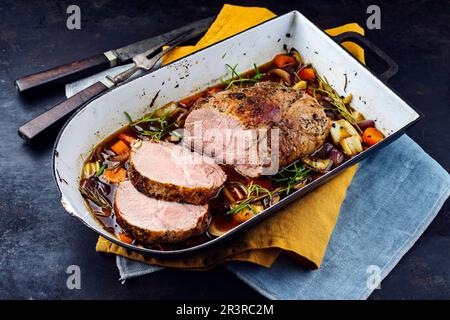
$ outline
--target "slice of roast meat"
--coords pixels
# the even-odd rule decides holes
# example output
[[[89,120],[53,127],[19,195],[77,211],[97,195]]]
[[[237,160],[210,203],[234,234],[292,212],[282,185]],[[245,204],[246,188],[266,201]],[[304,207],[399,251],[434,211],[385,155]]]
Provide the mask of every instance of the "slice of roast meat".
[[[115,198],[114,205],[116,220],[123,229],[134,238],[142,242],[149,243],[159,242],[160,243],[170,243],[182,241],[194,235],[202,234],[206,230],[209,218],[207,205],[196,205],[165,201],[146,196],[137,190],[130,181],[126,181],[119,184],[115,192]]]
[[[181,145],[177,145],[167,142],[160,142],[144,141],[139,148],[132,150],[130,158],[130,178],[133,184],[138,190],[146,195],[160,199],[169,201],[184,202],[194,204],[205,204],[216,195],[226,180],[226,175],[222,169],[210,158],[194,152]]]
[[[234,165],[236,170],[244,175],[251,177],[275,174],[279,167],[283,167],[298,159],[311,154],[323,144],[330,130],[331,122],[316,99],[300,90],[296,90],[273,82],[260,82],[251,87],[229,89],[201,99],[194,104],[193,109],[187,117],[185,123],[184,142],[187,146],[214,158],[218,162]]]

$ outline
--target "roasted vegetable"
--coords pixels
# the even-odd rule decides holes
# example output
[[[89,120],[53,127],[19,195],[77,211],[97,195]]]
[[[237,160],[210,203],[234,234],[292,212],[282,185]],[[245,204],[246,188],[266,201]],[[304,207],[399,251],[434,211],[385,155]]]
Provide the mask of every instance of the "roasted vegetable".
[[[302,81],[297,82],[292,88],[295,89],[299,90],[300,89],[306,89],[307,87],[307,82],[302,80]]]
[[[368,127],[370,128],[365,129],[363,135],[363,141],[369,146],[375,145],[377,143],[384,139],[384,135],[377,129],[372,127]]]
[[[308,167],[317,172],[323,172],[328,171],[332,168],[333,164],[333,161],[329,159],[321,159],[313,157],[307,157],[303,159],[303,161],[306,165]]]
[[[130,148],[122,140],[118,140],[115,144],[111,146],[111,150],[118,155],[126,154],[130,152]]]
[[[264,208],[267,208],[280,201],[281,197],[279,195],[275,195],[271,198],[267,197],[263,199],[263,204]]]
[[[282,79],[286,85],[292,85],[293,80],[292,82],[291,76],[288,72],[282,69],[276,68],[269,71],[268,74],[272,74],[276,75]]]
[[[333,162],[335,166],[337,166],[344,162],[345,158],[342,152],[336,148],[332,147],[334,148],[330,151],[330,155],[329,156],[330,158]]]
[[[355,121],[358,122],[365,120],[365,119],[361,112],[357,111],[352,111],[352,115]]]
[[[243,208],[236,213],[231,216],[234,223],[240,223],[239,224],[248,220],[257,214],[263,211],[264,209],[263,205],[259,204],[249,204]]]
[[[260,212],[253,208],[257,208],[257,202],[265,198],[272,199],[273,195],[269,190],[257,184],[252,182],[247,186],[239,182],[232,182],[227,185],[223,190],[225,197],[231,202],[230,209],[226,213],[226,215],[235,215],[246,209],[249,209],[255,214]]]
[[[303,80],[311,82],[315,81],[316,78],[314,69],[312,68],[302,68],[298,73],[299,77]]]
[[[343,139],[339,142],[343,149],[344,153],[350,156],[356,155],[357,154],[363,151],[363,150],[359,136],[352,136]]]
[[[133,137],[127,134],[123,133],[119,133],[118,136],[118,138],[124,142],[129,146],[131,146],[134,142],[136,139]]]
[[[127,172],[125,168],[120,167],[118,168],[112,169],[108,169],[104,170],[103,175],[102,174],[103,179],[109,183],[113,184],[117,184],[126,180],[127,176]]]
[[[278,68],[283,68],[287,66],[291,66],[295,64],[296,63],[296,59],[295,58],[288,55],[283,54],[280,54],[276,55],[273,61],[273,64]]]
[[[371,127],[375,127],[375,122],[372,120],[360,120],[362,121],[358,121],[357,126],[363,131],[368,128]]]
[[[347,120],[343,119],[337,121],[333,121],[330,132],[332,138],[335,144],[339,144],[340,141],[345,138],[353,136],[357,136],[359,139],[359,135],[356,130]]]
[[[83,178],[87,179],[94,176],[100,169],[100,165],[99,161],[94,161],[96,162],[89,162],[84,165],[83,172]]]
[[[328,158],[329,155],[331,151],[334,147],[331,143],[327,142],[326,141],[323,145],[312,154],[311,155],[312,157],[321,158],[323,159]]]
[[[128,236],[124,233],[121,232],[117,234],[118,238],[123,242],[128,244],[132,244],[133,240],[133,239]]]
[[[290,55],[295,59],[298,64],[299,65],[303,64],[303,60],[300,54],[295,48],[291,48],[289,52]]]

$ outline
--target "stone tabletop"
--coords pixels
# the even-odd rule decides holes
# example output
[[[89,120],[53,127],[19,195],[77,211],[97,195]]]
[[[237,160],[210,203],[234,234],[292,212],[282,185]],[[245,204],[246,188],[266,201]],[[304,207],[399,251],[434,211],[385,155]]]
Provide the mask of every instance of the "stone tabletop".
[[[59,196],[51,173],[51,149],[58,128],[54,129],[38,146],[26,146],[17,135],[17,128],[63,98],[63,88],[27,96],[19,96],[12,85],[17,77],[91,55],[176,28],[191,21],[217,14],[222,4],[217,1],[110,1],[106,0],[76,1],[81,9],[81,30],[68,30],[66,26],[67,8],[74,1],[46,1],[2,0],[0,4],[0,175],[2,183],[0,190],[0,298],[48,299],[52,298],[113,299],[130,298],[168,299],[225,298],[263,298],[222,267],[206,272],[192,272],[167,270],[120,284],[114,257],[95,253],[96,234],[65,213],[59,202]],[[391,86],[426,116],[408,134],[416,141],[448,171],[450,167],[449,92],[449,60],[450,44],[449,29],[450,13],[447,1],[402,1],[402,6],[394,5],[392,1],[317,1],[229,1],[234,4],[265,6],[278,14],[297,9],[319,26],[324,29],[355,21],[365,26],[368,15],[365,11],[370,4],[377,4],[381,10],[381,30],[367,30],[367,37],[391,56],[400,66],[399,72],[390,82]],[[370,299],[450,298],[450,206],[448,201],[429,228],[372,295]],[[79,265],[81,272],[83,287],[79,290],[69,290],[66,285],[68,265]],[[368,56],[368,64],[379,72],[383,68]]]

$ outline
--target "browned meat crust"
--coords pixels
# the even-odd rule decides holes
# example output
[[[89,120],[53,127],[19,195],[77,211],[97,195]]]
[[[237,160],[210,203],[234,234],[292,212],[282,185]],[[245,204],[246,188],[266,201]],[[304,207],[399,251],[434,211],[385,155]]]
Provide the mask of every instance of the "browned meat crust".
[[[134,238],[142,242],[147,243],[173,243],[182,241],[192,236],[198,235],[203,233],[206,231],[209,221],[209,215],[210,214],[206,213],[200,217],[195,228],[190,229],[186,230],[169,230],[159,231],[149,230],[139,227],[130,224],[127,220],[123,218],[120,211],[116,205],[117,201],[114,201],[114,205],[116,220],[121,227]]]
[[[301,91],[272,82],[259,82],[252,87],[240,88],[232,88],[207,97],[196,102],[191,113],[186,120],[187,124],[191,125],[191,116],[196,110],[203,109],[213,110],[238,120],[244,129],[276,128],[280,129],[279,149],[280,153],[279,162],[280,167],[286,166],[296,160],[312,153],[323,144],[330,130],[331,122],[316,99]],[[202,119],[204,127],[208,128],[209,119]],[[240,166],[239,171],[245,175],[245,167]],[[249,169],[248,176],[253,176],[253,172]]]
[[[181,186],[169,183],[164,183],[150,179],[140,174],[135,168],[131,160],[130,161],[130,180],[137,190],[146,195],[159,199],[169,201],[181,202],[199,205],[205,204],[220,191],[221,185],[212,188],[200,187],[189,187]]]

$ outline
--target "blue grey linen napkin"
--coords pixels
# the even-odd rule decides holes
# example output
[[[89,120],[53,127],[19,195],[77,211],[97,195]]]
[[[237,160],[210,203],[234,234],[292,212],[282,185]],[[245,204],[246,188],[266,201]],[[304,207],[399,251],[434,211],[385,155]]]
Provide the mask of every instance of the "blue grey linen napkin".
[[[348,190],[323,262],[319,269],[313,271],[302,268],[297,262],[285,255],[280,256],[270,270],[250,263],[238,262],[227,263],[226,267],[243,281],[265,296],[271,299],[366,299],[372,292],[377,279],[382,280],[393,268],[431,223],[450,194],[450,176],[446,171],[410,138],[404,135],[393,143],[361,162]],[[130,260],[118,256],[116,261],[122,280],[147,274],[160,270],[161,268]]]

